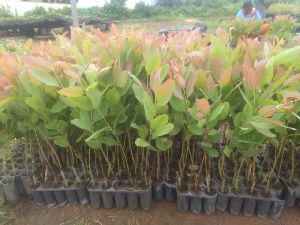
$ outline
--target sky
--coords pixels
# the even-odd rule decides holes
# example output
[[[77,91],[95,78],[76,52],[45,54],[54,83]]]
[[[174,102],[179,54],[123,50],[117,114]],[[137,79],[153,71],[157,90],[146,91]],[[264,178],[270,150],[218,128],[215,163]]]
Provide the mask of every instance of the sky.
[[[82,7],[99,6],[103,6],[105,3],[105,1],[109,2],[109,0],[79,0],[78,7]],[[134,8],[135,4],[142,1],[146,3],[146,4],[150,4],[151,0],[127,0],[126,4],[128,8]]]
[[[18,15],[22,15],[27,11],[34,9],[37,6],[42,6],[46,8],[52,7],[53,8],[60,8],[65,6],[66,5],[59,4],[39,3],[30,2],[26,2],[18,0],[0,0],[0,5],[10,6],[9,7],[14,14],[16,10]],[[106,3],[104,2],[108,2],[111,0],[79,0],[78,4],[78,8],[81,8],[95,6],[102,6]],[[150,4],[152,0],[127,0],[126,4],[128,8],[134,8],[135,4],[142,1],[146,3],[146,4]]]

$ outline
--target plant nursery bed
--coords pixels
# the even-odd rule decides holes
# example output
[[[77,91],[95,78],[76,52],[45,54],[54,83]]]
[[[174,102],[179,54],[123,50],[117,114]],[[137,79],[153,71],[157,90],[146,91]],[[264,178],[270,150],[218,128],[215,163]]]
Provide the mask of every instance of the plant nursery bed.
[[[5,206],[1,208],[0,224],[37,225],[57,225],[64,224],[81,225],[85,224],[94,225],[99,224],[106,225],[126,224],[160,225],[169,225],[198,224],[209,225],[214,224],[219,225],[241,225],[278,225],[282,224],[287,225],[296,225],[300,224],[300,210],[296,208],[284,208],[282,216],[279,220],[273,220],[270,218],[262,219],[255,217],[246,217],[240,214],[235,216],[225,212],[220,212],[216,211],[214,215],[210,216],[203,214],[198,215],[191,212],[183,213],[185,214],[179,213],[176,204],[165,201],[158,203],[153,203],[150,211],[138,210],[120,210],[115,208],[108,210],[103,208],[95,210],[91,207],[83,207],[79,205],[75,205],[67,204],[63,207],[56,207],[48,208],[47,206],[41,207],[37,206],[28,200],[22,199],[18,204],[12,207]]]

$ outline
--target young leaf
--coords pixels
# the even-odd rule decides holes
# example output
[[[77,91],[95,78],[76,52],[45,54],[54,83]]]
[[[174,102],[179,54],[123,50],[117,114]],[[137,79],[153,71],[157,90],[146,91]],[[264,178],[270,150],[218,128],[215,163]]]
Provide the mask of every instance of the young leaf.
[[[106,100],[113,106],[118,104],[120,100],[120,95],[116,88],[113,88],[109,90],[106,93]]]
[[[205,128],[200,127],[196,124],[192,124],[194,125],[190,125],[188,128],[191,132],[192,134],[200,136],[201,135],[203,135],[205,130],[203,129]]]
[[[145,113],[146,119],[150,122],[151,122],[155,115],[156,111],[155,107],[150,96],[145,92],[143,94],[143,102]]]
[[[232,73],[232,66],[228,67],[227,69],[223,70],[222,70],[219,83],[221,87],[223,87],[227,85],[230,81]]]
[[[139,138],[138,137],[135,141],[136,146],[140,147],[145,148],[149,146],[150,146],[149,142],[146,141],[146,140]]]
[[[70,145],[67,139],[67,137],[61,136],[57,136],[55,137],[54,138],[54,144],[58,145],[59,146],[64,148],[69,146]]]
[[[169,101],[171,99],[174,88],[175,82],[174,84],[174,80],[170,79],[168,79],[168,80],[158,87],[156,93],[155,92],[156,98],[156,105],[159,107],[166,105]]]
[[[31,77],[32,76],[41,82],[47,85],[57,87],[59,86],[55,78],[47,73],[42,71],[36,70],[31,70],[30,73]]]
[[[151,129],[157,129],[157,128],[165,126],[168,122],[168,116],[167,114],[163,114],[161,115],[160,115],[156,117],[151,121],[150,120],[150,125]]]
[[[205,99],[204,98],[202,99],[196,99],[196,103],[198,106],[200,111],[205,115],[209,112],[210,112],[210,108],[211,110],[209,102]]]
[[[59,94],[67,97],[78,97],[82,95],[83,95],[83,89],[81,87],[77,86],[70,86],[72,87],[67,87],[62,89],[58,91]]]
[[[172,131],[174,127],[175,126],[171,123],[166,124],[164,127],[162,127],[158,128],[154,130],[152,134],[152,138],[154,139],[161,136],[169,134]]]
[[[223,151],[224,153],[227,157],[230,157],[231,151],[229,147],[227,146],[226,145]]]
[[[218,151],[214,149],[210,149],[209,151],[208,149],[208,153],[211,158],[215,158],[219,157],[219,152]]]
[[[145,60],[146,61],[146,65],[145,68],[148,75],[152,75],[154,71],[158,69],[161,65],[161,55],[158,53],[152,53],[148,55]]]

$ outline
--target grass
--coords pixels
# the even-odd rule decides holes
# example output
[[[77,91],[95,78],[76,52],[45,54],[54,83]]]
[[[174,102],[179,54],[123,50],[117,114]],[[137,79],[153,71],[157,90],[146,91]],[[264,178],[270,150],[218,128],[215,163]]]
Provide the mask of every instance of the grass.
[[[177,27],[193,25],[198,22],[205,22],[208,27],[208,31],[214,31],[220,24],[220,22],[226,18],[178,18],[174,19],[174,18],[170,19],[166,18],[158,18],[154,19],[132,20],[120,21],[116,22],[117,27],[121,30],[126,29],[124,30],[129,30],[134,29],[132,30],[144,29],[149,32],[157,32],[162,29],[173,29]]]

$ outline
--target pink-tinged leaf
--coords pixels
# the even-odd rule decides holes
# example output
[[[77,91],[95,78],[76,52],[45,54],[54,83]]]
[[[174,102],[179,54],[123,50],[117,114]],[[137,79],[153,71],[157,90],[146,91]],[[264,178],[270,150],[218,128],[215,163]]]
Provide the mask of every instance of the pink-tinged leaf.
[[[283,122],[276,120],[271,119],[267,119],[267,121],[270,121],[273,125],[289,129],[293,130],[297,130],[294,128],[286,126]]]
[[[174,80],[170,79],[169,79],[163,83],[163,84],[158,87],[156,92],[155,94],[156,98],[156,102],[157,106],[161,107],[162,106],[166,105],[169,101],[172,96],[172,95],[174,88],[175,84]]]
[[[292,76],[285,81],[284,84],[284,85],[288,85],[287,86],[294,83],[295,82],[296,82],[300,81],[300,74],[299,74]]]
[[[195,85],[198,79],[198,71],[195,71],[195,72],[191,74],[187,82],[186,89],[186,94],[187,98],[190,97],[190,96],[193,92]]]
[[[30,68],[37,69],[45,71],[52,71],[53,69],[52,64],[48,61],[45,59],[41,57],[28,56],[24,56],[23,58],[22,56],[22,61]]]
[[[232,72],[232,66],[228,67],[227,69],[223,70],[222,70],[219,83],[221,84],[219,85],[223,87],[225,86],[229,83],[231,78]]]
[[[209,111],[210,113],[211,108],[209,103],[206,99],[202,98],[203,99],[196,99],[196,104],[198,105],[200,112],[202,112],[205,116]]]
[[[80,76],[76,73],[70,70],[65,70],[64,73],[69,77],[72,79],[74,79],[76,81],[80,81]]]
[[[277,107],[277,108],[288,111],[292,110],[294,108],[294,104],[291,102],[287,102],[285,99],[284,102],[278,106]]]
[[[267,60],[262,60],[258,61],[255,61],[254,67],[256,72],[256,76],[259,83],[260,84],[263,78],[263,75],[265,71],[267,63]]]
[[[282,96],[286,99],[295,100],[299,100],[300,98],[300,92],[295,90],[296,91],[288,90],[285,90],[278,92],[282,94]]]
[[[160,79],[161,68],[157,70],[150,76],[150,85],[151,89],[155,92],[157,90],[158,86],[162,85],[161,84]]]
[[[59,94],[67,97],[78,97],[82,95],[83,93],[83,89],[81,87],[77,86],[72,86],[70,87],[64,88],[58,91]]]
[[[276,106],[272,105],[267,105],[265,106],[260,109],[259,110],[259,115],[265,118],[269,118],[273,116],[276,112],[277,110]]]
[[[201,64],[205,62],[205,56],[203,52],[201,51],[195,51],[188,53],[188,57],[192,58],[196,58]]]
[[[175,85],[175,87],[173,93],[174,96],[180,99],[184,99],[184,97],[182,93],[182,90]]]
[[[220,79],[221,73],[223,68],[223,64],[221,59],[217,58],[212,58],[210,64],[210,69],[213,77],[218,80]]]
[[[182,88],[185,88],[186,83],[185,80],[181,74],[177,73],[174,77],[177,85]]]
[[[245,86],[252,90],[255,90],[258,86],[260,83],[259,79],[256,76],[256,72],[252,66],[251,63],[250,59],[248,54],[246,54],[244,59],[243,66],[243,74],[244,82]]]

